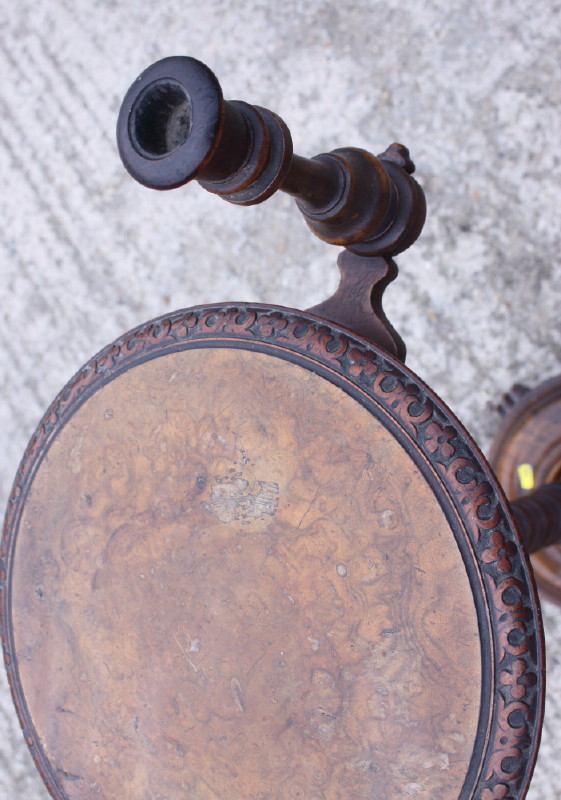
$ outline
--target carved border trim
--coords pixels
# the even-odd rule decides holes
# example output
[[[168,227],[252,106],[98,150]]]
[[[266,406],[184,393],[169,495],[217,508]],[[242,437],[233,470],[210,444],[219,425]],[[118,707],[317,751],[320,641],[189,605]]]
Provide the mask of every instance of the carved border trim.
[[[398,361],[350,333],[309,314],[276,307],[238,304],[182,310],[156,319],[122,336],[87,363],[71,380],[49,408],[28,445],[14,483],[6,515],[0,557],[0,606],[4,657],[14,699],[28,745],[48,788],[61,799],[66,797],[54,775],[36,737],[17,678],[17,667],[13,659],[9,587],[9,573],[21,510],[35,471],[57,430],[91,394],[120,373],[145,360],[191,346],[209,346],[230,340],[251,349],[269,345],[301,355],[346,378],[378,404],[425,458],[453,504],[475,556],[487,602],[491,630],[493,663],[486,665],[492,675],[492,705],[482,767],[473,786],[464,786],[461,797],[476,800],[520,800],[526,793],[536,759],[543,716],[544,692],[544,649],[540,610],[531,571],[504,497],[482,455],[465,430],[435,394]]]

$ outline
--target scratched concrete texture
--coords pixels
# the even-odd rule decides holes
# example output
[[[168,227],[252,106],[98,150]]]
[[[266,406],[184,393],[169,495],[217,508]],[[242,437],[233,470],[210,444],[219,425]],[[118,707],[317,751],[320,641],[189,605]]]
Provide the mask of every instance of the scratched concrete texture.
[[[494,406],[514,381],[532,385],[561,371],[561,230],[558,199],[561,183],[561,4],[555,0],[395,0],[229,1],[160,0],[156,3],[108,0],[0,0],[0,32],[0,278],[0,501],[4,507],[22,451],[46,407],[62,386],[89,357],[128,328],[167,311],[199,303],[227,300],[256,300],[303,308],[323,300],[337,283],[336,250],[311,236],[289,197],[277,196],[257,208],[235,208],[195,186],[160,194],[136,185],[123,170],[115,148],[114,130],[120,99],[138,72],[165,55],[188,54],[206,61],[220,78],[227,99],[244,99],[277,110],[292,129],[296,152],[309,156],[341,146],[361,146],[378,153],[395,139],[409,145],[428,199],[428,222],[419,243],[398,259],[401,274],[387,293],[386,312],[408,344],[408,365],[433,386],[485,448],[497,422]],[[544,603],[548,647],[549,691],[542,748],[529,798],[555,800],[561,791],[561,611]],[[40,800],[47,796],[25,748],[2,673],[0,699],[0,798]]]

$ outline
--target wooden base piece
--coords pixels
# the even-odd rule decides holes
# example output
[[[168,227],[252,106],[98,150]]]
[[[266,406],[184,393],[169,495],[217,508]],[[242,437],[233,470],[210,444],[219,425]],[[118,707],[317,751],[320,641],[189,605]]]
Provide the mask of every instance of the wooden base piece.
[[[492,443],[489,459],[509,499],[513,500],[527,495],[539,486],[561,480],[561,375],[542,383],[534,389],[518,396],[518,400],[506,410],[502,423]],[[531,560],[540,591],[555,602],[561,603],[561,545],[556,544],[532,555]]]

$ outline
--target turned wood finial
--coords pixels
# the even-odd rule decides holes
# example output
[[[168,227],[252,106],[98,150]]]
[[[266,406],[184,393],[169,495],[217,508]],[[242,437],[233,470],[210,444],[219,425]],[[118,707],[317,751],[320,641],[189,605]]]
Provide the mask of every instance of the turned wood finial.
[[[132,176],[142,184],[155,189],[172,189],[195,179],[206,189],[235,204],[250,205],[262,202],[279,189],[293,195],[311,230],[322,240],[346,247],[359,255],[392,257],[410,246],[420,234],[425,218],[425,202],[422,190],[411,175],[415,168],[406,147],[394,143],[379,157],[359,148],[342,148],[307,159],[293,153],[290,131],[281,118],[267,109],[238,101],[225,101],[218,80],[207,66],[190,57],[169,57],[157,62],[144,71],[127,92],[120,111],[117,129],[118,146],[123,163]]]

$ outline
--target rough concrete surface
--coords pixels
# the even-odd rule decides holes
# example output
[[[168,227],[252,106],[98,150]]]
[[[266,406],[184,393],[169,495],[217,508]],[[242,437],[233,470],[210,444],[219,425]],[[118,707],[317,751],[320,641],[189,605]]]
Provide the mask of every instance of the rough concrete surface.
[[[154,193],[132,182],[120,164],[114,142],[115,120],[122,96],[138,73],[156,59],[173,54],[193,55],[207,62],[220,78],[226,97],[262,104],[280,113],[292,130],[297,153],[310,156],[340,146],[361,146],[378,153],[396,139],[409,145],[428,199],[428,221],[420,242],[398,259],[401,275],[388,292],[386,312],[408,344],[408,364],[438,392],[485,448],[497,422],[492,408],[514,381],[532,385],[561,371],[561,227],[559,219],[561,103],[561,4],[555,0],[393,0],[248,2],[161,0],[157,3],[109,0],[1,0],[0,191],[0,379],[0,498],[4,505],[22,452],[39,419],[59,389],[91,355],[127,329],[167,311],[199,303],[226,300],[257,300],[304,308],[319,302],[336,286],[335,250],[309,234],[290,198],[277,196],[260,207],[237,209],[193,185],[171,193]],[[529,798],[553,800],[561,793],[561,765],[556,755],[561,744],[561,619],[557,608],[545,603],[549,693],[542,749]],[[24,746],[3,675],[0,702],[0,797],[34,800],[47,797]]]

